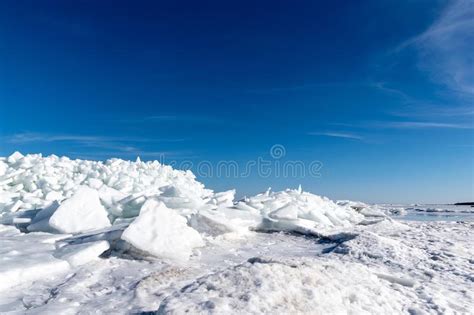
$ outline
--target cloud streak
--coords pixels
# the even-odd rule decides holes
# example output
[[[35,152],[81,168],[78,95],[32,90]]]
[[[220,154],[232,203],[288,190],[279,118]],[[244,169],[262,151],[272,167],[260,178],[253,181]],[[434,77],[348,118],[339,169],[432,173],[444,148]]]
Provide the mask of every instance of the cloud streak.
[[[308,135],[315,136],[324,136],[329,137],[340,138],[356,140],[364,140],[364,138],[363,137],[356,134],[351,133],[339,132],[309,132]]]
[[[474,127],[472,124],[451,123],[437,122],[431,122],[409,121],[391,121],[387,122],[377,122],[378,127],[383,128],[407,129],[473,129]]]
[[[162,139],[131,137],[114,137],[102,136],[82,135],[60,134],[25,133],[19,133],[0,137],[3,142],[12,145],[19,145],[37,143],[37,144],[58,143],[63,143],[77,147],[89,149],[88,155],[95,154],[89,151],[93,148],[96,154],[102,156],[107,155],[106,151],[112,152],[116,155],[139,156],[157,156],[164,152],[152,152],[143,150],[140,146],[159,143],[184,141],[184,139]]]
[[[304,83],[297,85],[292,85],[276,87],[259,88],[251,89],[246,90],[246,92],[254,94],[270,94],[286,92],[310,91],[322,88],[335,87],[341,88],[354,87],[363,87],[370,86],[370,83],[363,81],[364,82],[346,81],[341,81],[339,82],[330,82],[308,83]]]
[[[151,142],[180,142],[186,139],[166,139],[152,138],[130,137],[110,137],[104,136],[84,135],[62,134],[53,134],[33,133],[27,132],[25,133],[19,133],[1,137],[5,141],[14,144],[31,143],[35,142],[39,143],[44,142],[72,142],[84,144],[96,144],[94,143],[102,144],[118,142],[123,142],[127,143],[134,142],[142,143]]]
[[[429,73],[434,80],[448,86],[453,90],[467,95],[474,96],[474,12],[474,2],[471,0],[455,0],[450,2],[442,12],[439,18],[424,32],[400,45],[400,49],[410,46],[414,47],[418,50],[420,67]]]
[[[63,134],[25,133],[16,133],[18,134],[0,136],[0,142],[11,145],[40,144],[45,145],[52,144],[56,147],[59,143],[67,145],[67,149],[68,154],[81,158],[92,159],[104,159],[113,157],[134,158],[139,156],[146,159],[158,159],[163,162],[167,160],[173,161],[175,159],[181,160],[193,158],[197,156],[191,151],[158,151],[149,146],[159,143],[165,143],[183,141],[185,139],[166,139],[135,137],[121,137],[103,136],[85,135]]]
[[[398,89],[389,86],[384,82],[371,82],[371,87],[382,92],[395,97],[401,100],[401,107],[400,109],[388,111],[387,114],[398,117],[404,117],[414,119],[448,119],[456,117],[465,117],[474,116],[474,105],[469,100],[460,104],[452,100],[442,103],[430,100],[424,100],[415,98],[408,94]]]
[[[449,106],[448,105],[444,106],[433,104],[426,104],[412,104],[408,105],[402,110],[393,111],[389,112],[390,115],[400,117],[405,117],[415,119],[424,119],[422,118],[430,119],[443,118],[458,117],[468,117],[474,115],[474,106],[464,105],[466,106],[457,106],[453,105]]]
[[[474,123],[441,122],[435,121],[358,121],[360,122],[346,123],[333,123],[332,125],[358,129],[462,129],[467,130],[474,129]],[[309,133],[313,135],[318,135],[337,136],[358,139],[359,137],[362,141],[363,138],[351,133]]]
[[[161,123],[184,124],[208,124],[217,125],[230,123],[226,119],[222,118],[208,116],[188,115],[151,115],[149,116],[126,119],[121,119],[117,122],[124,123],[128,123],[132,124],[137,123]]]
[[[395,96],[400,99],[406,103],[414,102],[415,100],[410,96],[404,92],[402,91],[388,86],[386,82],[371,82],[369,86],[376,89],[388,94]]]

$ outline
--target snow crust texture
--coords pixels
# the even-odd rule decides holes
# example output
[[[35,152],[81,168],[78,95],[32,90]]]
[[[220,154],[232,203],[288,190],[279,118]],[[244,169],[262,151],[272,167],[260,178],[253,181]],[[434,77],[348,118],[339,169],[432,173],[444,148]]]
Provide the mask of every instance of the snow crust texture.
[[[198,279],[164,300],[158,312],[169,313],[201,313],[223,314],[237,311],[249,314],[270,314],[293,313],[315,314],[366,313],[395,313],[404,309],[403,295],[389,287],[383,286],[381,280],[362,266],[349,264],[338,264],[325,261],[316,265],[313,260],[279,261],[263,258],[253,258],[246,263]],[[358,279],[357,283],[352,280],[355,275]]]

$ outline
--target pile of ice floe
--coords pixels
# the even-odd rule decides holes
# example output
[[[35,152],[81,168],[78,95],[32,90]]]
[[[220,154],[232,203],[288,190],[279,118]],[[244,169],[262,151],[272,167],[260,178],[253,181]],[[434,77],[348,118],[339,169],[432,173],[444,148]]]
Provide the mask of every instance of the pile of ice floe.
[[[82,235],[94,235],[93,241],[107,241],[114,244],[125,244],[145,255],[181,260],[187,259],[193,253],[193,249],[205,245],[205,238],[227,233],[247,233],[251,231],[285,231],[316,235],[326,234],[339,229],[349,228],[356,224],[368,224],[369,220],[384,218],[385,214],[366,206],[357,206],[349,202],[335,203],[328,199],[298,189],[278,192],[268,191],[264,193],[234,202],[235,190],[215,193],[197,181],[191,172],[175,170],[158,162],[126,161],[118,159],[112,159],[105,162],[78,160],[72,160],[66,157],[31,155],[22,156],[19,152],[5,158],[0,158],[0,223],[16,225],[26,232],[42,232],[62,234],[81,235],[81,240],[88,239]]]
[[[73,196],[82,185],[87,186],[97,191],[103,205],[112,216],[119,217],[132,217],[137,215],[141,205],[148,196],[161,194],[164,201],[190,207],[200,206],[208,201],[213,192],[205,189],[203,185],[196,181],[193,173],[175,170],[169,166],[163,165],[156,161],[145,163],[138,160],[133,162],[116,159],[111,159],[104,162],[81,160],[72,160],[66,157],[31,155],[24,156],[16,152],[7,158],[0,158],[0,212],[15,212],[21,210],[39,209],[49,205],[53,200],[61,201]]]

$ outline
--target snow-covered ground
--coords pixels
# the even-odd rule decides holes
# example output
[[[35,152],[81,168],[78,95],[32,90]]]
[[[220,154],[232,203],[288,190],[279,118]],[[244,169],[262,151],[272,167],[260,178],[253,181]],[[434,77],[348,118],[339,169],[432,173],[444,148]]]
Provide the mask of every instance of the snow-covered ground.
[[[474,258],[472,251],[474,224],[469,207],[465,207],[463,220],[416,221],[413,213],[434,213],[430,209],[452,209],[444,206],[371,205],[349,201],[333,201],[298,189],[275,192],[270,190],[256,196],[234,200],[235,191],[213,192],[196,181],[192,173],[175,170],[155,162],[130,162],[114,159],[104,163],[16,153],[7,158],[0,158],[0,304],[0,312],[81,314],[154,312],[161,313],[226,313],[395,314],[470,314],[474,308]],[[441,216],[449,211],[437,211]]]

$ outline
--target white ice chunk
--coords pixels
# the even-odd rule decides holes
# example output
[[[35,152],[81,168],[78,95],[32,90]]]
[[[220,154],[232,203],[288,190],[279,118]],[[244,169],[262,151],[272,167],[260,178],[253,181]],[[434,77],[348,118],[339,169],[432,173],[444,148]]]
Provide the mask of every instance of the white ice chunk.
[[[126,194],[117,190],[104,185],[98,190],[100,199],[101,200],[103,204],[109,207],[123,199],[128,196]]]
[[[10,212],[15,212],[19,210],[23,203],[21,200],[17,200],[17,201],[13,203],[6,209]]]
[[[232,207],[233,205],[233,201],[235,197],[236,190],[232,188],[232,190],[225,191],[223,192],[215,193],[210,202],[218,206],[228,207]]]
[[[58,231],[64,233],[77,233],[107,227],[111,225],[105,209],[101,204],[99,199],[99,195],[97,191],[87,187],[81,186],[72,197],[64,201],[54,213],[49,220],[49,224]]]
[[[250,228],[254,228],[261,222],[261,216],[255,213],[231,208],[220,208],[214,212],[213,210],[207,211],[201,210],[197,213],[190,215],[189,224],[195,229],[201,233],[213,236],[231,232],[236,232],[241,234],[248,233]]]
[[[66,245],[60,248],[55,252],[54,256],[61,259],[66,260],[71,266],[76,267],[97,259],[104,252],[110,248],[109,241],[103,240],[101,241],[91,242],[73,245]]]
[[[256,212],[260,212],[257,209],[249,205],[242,201],[240,201],[235,205],[235,209],[236,208],[243,211]]]
[[[103,182],[101,180],[94,178],[89,178],[88,181],[88,186],[92,188],[98,190],[103,186]]]
[[[49,201],[53,201],[57,200],[59,201],[63,199],[64,198],[62,194],[62,193],[56,191],[52,191],[47,194],[46,195],[45,200]]]
[[[11,164],[15,163],[24,157],[20,152],[16,151],[7,158],[7,162]]]
[[[121,238],[140,250],[155,256],[175,260],[187,260],[192,253],[192,249],[196,247],[203,246],[204,242],[198,232],[187,225],[186,219],[167,207],[163,203],[150,199],[145,202],[140,211],[139,215],[135,220],[123,233]]]
[[[275,219],[279,219],[294,220],[298,219],[298,208],[294,204],[288,204],[276,210],[272,211],[269,215],[270,218]]]

